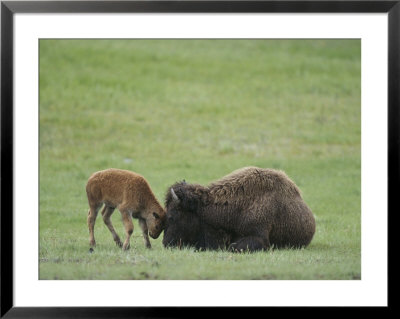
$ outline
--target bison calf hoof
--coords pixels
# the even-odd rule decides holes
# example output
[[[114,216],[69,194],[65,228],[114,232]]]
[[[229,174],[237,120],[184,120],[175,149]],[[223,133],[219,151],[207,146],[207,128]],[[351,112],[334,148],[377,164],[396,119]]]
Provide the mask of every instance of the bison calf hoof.
[[[120,242],[116,242],[116,245],[121,248],[123,246],[122,242],[118,241]]]
[[[124,251],[131,249],[130,248],[130,244],[125,245],[125,243],[122,248]]]

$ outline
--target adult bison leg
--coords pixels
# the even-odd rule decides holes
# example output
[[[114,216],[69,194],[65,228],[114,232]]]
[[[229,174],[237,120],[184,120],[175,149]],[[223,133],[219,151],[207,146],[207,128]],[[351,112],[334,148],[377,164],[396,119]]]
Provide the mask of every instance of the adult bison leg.
[[[269,242],[268,238],[264,238],[259,236],[246,236],[248,237],[243,237],[230,244],[231,245],[227,248],[232,251],[235,252],[239,252],[248,251],[250,252],[264,250],[268,249],[270,245]]]

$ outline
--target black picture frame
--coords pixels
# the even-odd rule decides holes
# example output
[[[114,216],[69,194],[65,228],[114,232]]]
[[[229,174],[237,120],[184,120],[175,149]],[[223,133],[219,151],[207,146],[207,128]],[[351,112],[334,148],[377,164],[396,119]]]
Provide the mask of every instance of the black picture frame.
[[[174,307],[169,308],[93,307],[36,307],[32,308],[14,307],[13,302],[13,163],[13,19],[14,13],[120,13],[124,12],[157,13],[254,13],[258,12],[271,13],[388,13],[388,176],[388,225],[393,225],[392,216],[399,211],[398,198],[399,180],[400,109],[399,105],[400,99],[400,0],[392,1],[230,1],[197,1],[192,1],[1,1],[1,212],[1,317],[10,318],[98,318],[163,317],[174,318],[191,316],[193,309]],[[195,310],[195,315],[204,315],[208,312],[214,315],[230,315],[225,308],[212,309],[204,308]],[[276,308],[252,308],[256,311],[264,311],[270,314],[276,313]],[[389,232],[388,245],[390,251],[390,236],[393,232]],[[298,316],[305,309],[296,309]],[[391,304],[389,296],[388,307],[382,307],[389,310]],[[234,309],[235,314],[241,315],[239,309]]]

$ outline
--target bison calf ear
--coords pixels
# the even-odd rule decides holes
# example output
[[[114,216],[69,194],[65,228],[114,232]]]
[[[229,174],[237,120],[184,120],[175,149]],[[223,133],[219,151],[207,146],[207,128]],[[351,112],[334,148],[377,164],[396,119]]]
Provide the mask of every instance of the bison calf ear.
[[[160,219],[160,216],[155,212],[153,212],[153,216],[157,219]]]

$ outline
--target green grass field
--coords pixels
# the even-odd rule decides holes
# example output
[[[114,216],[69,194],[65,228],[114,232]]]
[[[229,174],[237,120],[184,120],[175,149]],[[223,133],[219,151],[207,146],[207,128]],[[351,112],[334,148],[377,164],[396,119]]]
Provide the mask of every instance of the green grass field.
[[[359,40],[40,40],[40,218],[39,279],[330,279],[361,279],[361,44]],[[93,172],[111,167],[137,171],[148,180],[156,196],[163,205],[166,188],[178,180],[206,184],[241,167],[250,165],[284,170],[301,189],[305,200],[316,217],[317,229],[313,240],[307,248],[299,250],[275,250],[264,252],[238,254],[222,251],[167,250],[162,247],[162,236],[152,241],[153,249],[145,249],[140,230],[136,221],[130,250],[125,252],[116,247],[108,230],[99,215],[95,229],[97,246],[93,254],[89,253],[88,230],[86,222],[88,208],[85,187],[88,178]],[[112,221],[120,237],[124,235],[120,214],[116,209]]]

